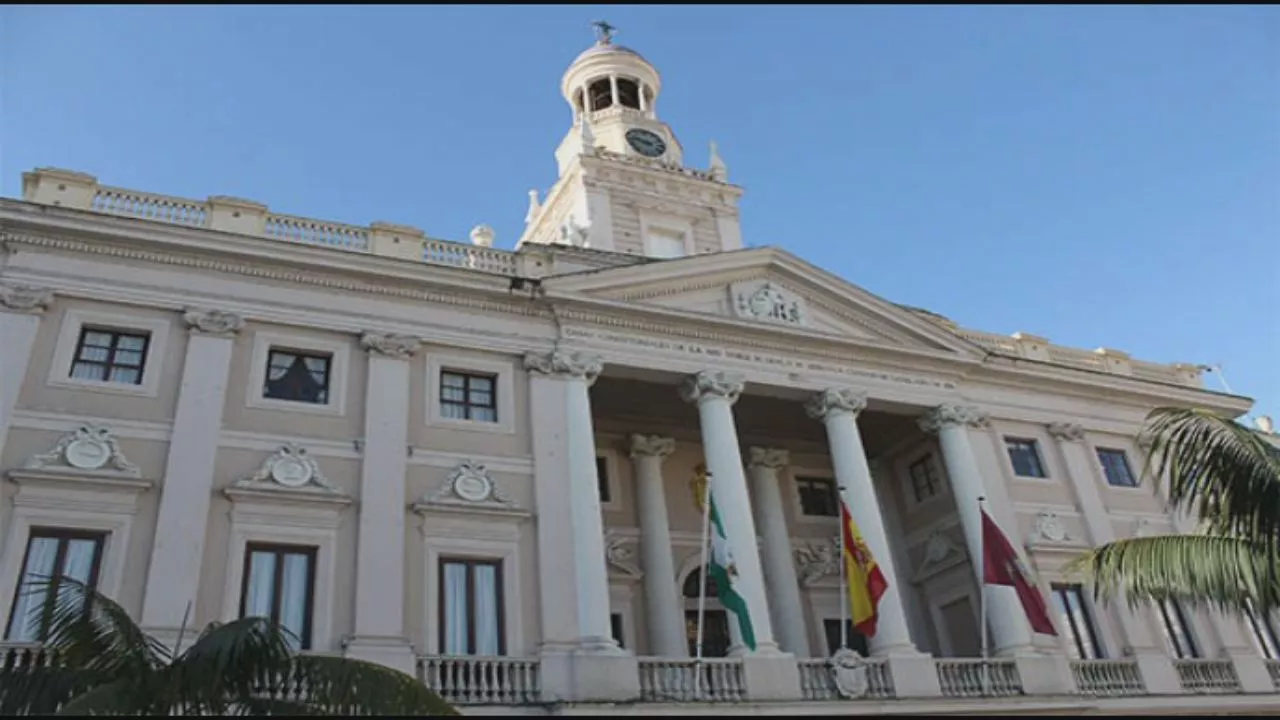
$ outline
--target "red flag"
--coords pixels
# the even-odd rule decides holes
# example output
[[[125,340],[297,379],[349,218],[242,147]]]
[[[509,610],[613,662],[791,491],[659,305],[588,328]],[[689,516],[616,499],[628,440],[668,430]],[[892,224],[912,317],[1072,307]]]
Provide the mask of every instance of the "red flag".
[[[1048,612],[1044,598],[1032,582],[1029,574],[1023,566],[1016,552],[1005,535],[982,508],[984,584],[1010,586],[1014,588],[1020,600],[1033,631],[1053,636],[1057,634]]]

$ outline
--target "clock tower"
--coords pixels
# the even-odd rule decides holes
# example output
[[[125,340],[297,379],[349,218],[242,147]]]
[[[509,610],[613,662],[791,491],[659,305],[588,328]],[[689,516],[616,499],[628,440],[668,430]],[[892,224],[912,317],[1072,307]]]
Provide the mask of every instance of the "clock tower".
[[[613,43],[613,26],[597,22],[597,41],[570,64],[561,81],[561,93],[573,112],[571,126],[555,152],[560,177],[542,200],[531,190],[525,230],[516,247],[531,244],[565,245],[658,258],[667,258],[738,249],[742,246],[737,205],[742,189],[727,182],[727,169],[712,142],[708,171],[685,167],[683,148],[670,127],[656,114],[662,79],[655,68],[636,51]]]

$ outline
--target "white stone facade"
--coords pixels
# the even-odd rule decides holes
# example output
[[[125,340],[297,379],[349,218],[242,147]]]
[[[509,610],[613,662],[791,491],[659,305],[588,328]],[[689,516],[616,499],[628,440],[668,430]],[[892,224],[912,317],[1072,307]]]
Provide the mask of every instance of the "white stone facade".
[[[1276,709],[1280,669],[1244,622],[1207,612],[1177,614],[1094,606],[1061,569],[1081,549],[1119,537],[1184,528],[1141,476],[1145,455],[1135,438],[1149,409],[1162,405],[1200,406],[1239,416],[1251,401],[1203,389],[1195,366],[1142,362],[1116,350],[1076,351],[1024,333],[1006,337],[962,329],[937,315],[893,304],[776,247],[743,250],[734,187],[717,153],[708,172],[684,168],[679,143],[657,115],[659,74],[636,53],[603,42],[576,60],[561,85],[575,122],[557,154],[562,175],[544,199],[532,192],[527,229],[514,253],[491,248],[492,231],[479,227],[472,246],[431,239],[419,230],[380,222],[362,228],[272,213],[261,203],[217,196],[202,202],[104,186],[85,174],[44,168],[24,175],[24,198],[0,200],[0,588],[8,641],[25,640],[10,618],[20,577],[47,547],[65,562],[77,537],[96,584],[162,637],[257,608],[295,618],[305,649],[364,657],[412,672],[468,708],[540,713],[549,707],[662,714],[715,707],[792,714],[1187,711]],[[748,652],[730,622],[727,656],[707,658],[700,676],[688,655],[686,582],[698,571],[701,521],[692,490],[700,465],[709,471],[759,642]],[[977,664],[979,496],[1034,570],[1046,595],[1083,603],[1080,613],[1055,614],[1059,638],[1032,634],[1011,588],[986,590],[994,663],[986,677]],[[833,498],[846,502],[890,582],[867,658],[831,657],[841,614]],[[664,141],[627,139],[639,127]]]

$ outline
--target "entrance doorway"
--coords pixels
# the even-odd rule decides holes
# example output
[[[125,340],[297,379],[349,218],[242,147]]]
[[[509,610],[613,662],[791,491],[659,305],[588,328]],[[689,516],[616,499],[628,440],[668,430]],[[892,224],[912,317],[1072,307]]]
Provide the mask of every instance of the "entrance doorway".
[[[708,577],[705,591],[706,595],[703,616],[702,657],[715,658],[727,657],[730,644],[728,613],[719,602],[713,577]],[[685,602],[685,625],[689,656],[694,658],[697,654],[698,610],[697,610],[702,570],[696,569],[689,573],[684,582],[682,592]]]

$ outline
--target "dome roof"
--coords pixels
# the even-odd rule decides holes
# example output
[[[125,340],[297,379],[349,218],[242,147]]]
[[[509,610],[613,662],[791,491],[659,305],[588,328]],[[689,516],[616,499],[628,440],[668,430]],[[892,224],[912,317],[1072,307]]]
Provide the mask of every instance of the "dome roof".
[[[624,46],[600,43],[599,42],[578,55],[571,65],[575,65],[585,59],[599,55],[611,53],[629,54],[637,58],[643,62],[648,63],[638,52]]]

